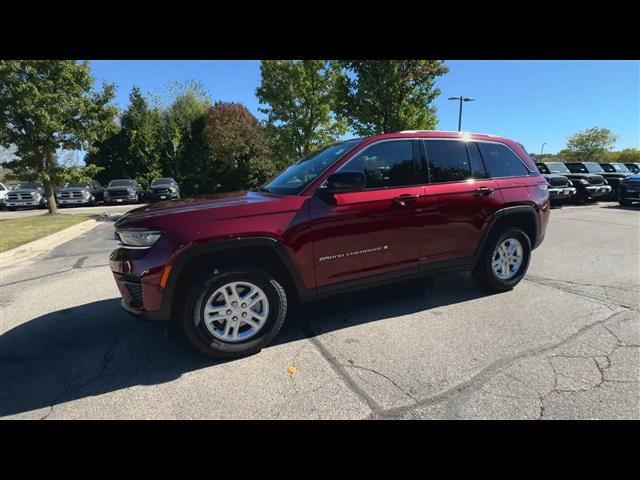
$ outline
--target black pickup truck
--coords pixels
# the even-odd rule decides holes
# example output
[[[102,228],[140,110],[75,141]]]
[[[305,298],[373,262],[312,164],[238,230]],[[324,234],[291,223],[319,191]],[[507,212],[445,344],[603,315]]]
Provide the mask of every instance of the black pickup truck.
[[[548,183],[548,189],[551,203],[556,204],[573,200],[576,194],[576,189],[573,185],[573,182],[564,175],[559,173],[553,172],[549,169],[546,163],[539,162],[541,163],[536,163],[539,171]]]
[[[612,190],[611,198],[616,200],[620,182],[634,173],[625,165],[622,163],[598,163],[604,171],[603,175],[608,182],[612,186]]]
[[[613,172],[608,172],[603,168],[601,164],[594,162],[567,162],[566,165],[572,173],[589,174],[593,174],[602,177],[611,188],[611,190],[605,195],[605,199],[615,199],[615,195],[617,194],[617,186],[622,179],[629,175],[628,173],[617,173],[612,166]]]
[[[585,202],[596,201],[610,194],[611,188],[602,175],[590,173],[587,171],[579,171],[580,169],[571,167],[567,164],[560,162],[547,162],[546,165],[551,173],[557,173],[566,176],[573,184],[576,189],[576,193],[574,200],[578,202]]]

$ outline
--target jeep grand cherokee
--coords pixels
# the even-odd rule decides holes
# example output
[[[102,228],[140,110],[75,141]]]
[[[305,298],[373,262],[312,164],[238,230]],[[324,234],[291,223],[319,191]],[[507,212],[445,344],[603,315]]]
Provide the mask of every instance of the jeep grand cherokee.
[[[150,205],[131,211],[114,224],[121,245],[110,256],[110,264],[126,310],[151,321],[178,320],[192,345],[209,356],[228,358],[257,352],[276,336],[283,324],[290,303],[442,271],[470,271],[483,287],[498,292],[512,289],[525,276],[532,250],[542,243],[549,215],[548,185],[520,143],[492,135],[426,131],[406,131],[338,142],[296,162],[258,190]]]

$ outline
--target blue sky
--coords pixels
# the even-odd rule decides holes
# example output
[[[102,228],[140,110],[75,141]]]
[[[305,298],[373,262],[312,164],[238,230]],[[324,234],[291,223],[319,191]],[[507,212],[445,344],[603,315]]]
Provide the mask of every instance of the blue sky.
[[[640,148],[640,62],[634,61],[448,61],[449,73],[438,80],[442,95],[435,102],[438,109],[439,130],[457,130],[458,103],[446,100],[450,96],[466,95],[476,100],[464,104],[462,129],[505,136],[521,142],[531,153],[539,153],[543,142],[545,153],[555,153],[565,146],[567,138],[573,133],[595,126],[608,128],[619,136],[615,149],[631,147]],[[258,118],[263,119],[255,93],[260,81],[259,61],[91,61],[92,72],[97,82],[106,81],[117,83],[116,103],[123,108],[127,106],[129,93],[133,85],[161,96],[167,95],[167,86],[173,81],[196,80],[202,82],[214,101],[220,100],[241,102]]]

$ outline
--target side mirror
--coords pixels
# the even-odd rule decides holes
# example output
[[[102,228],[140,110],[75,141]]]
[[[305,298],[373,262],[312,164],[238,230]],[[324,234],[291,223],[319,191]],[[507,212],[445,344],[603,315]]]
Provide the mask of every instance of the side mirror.
[[[323,187],[321,187],[321,191],[332,194],[352,192],[360,191],[364,189],[366,184],[365,176],[362,172],[354,171],[344,171],[340,172],[336,172],[329,177]]]

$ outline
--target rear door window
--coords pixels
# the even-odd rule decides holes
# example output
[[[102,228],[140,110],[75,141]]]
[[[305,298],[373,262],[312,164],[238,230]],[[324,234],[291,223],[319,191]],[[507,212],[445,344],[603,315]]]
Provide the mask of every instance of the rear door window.
[[[424,143],[426,149],[428,166],[430,179],[430,183],[440,183],[462,181],[473,177],[471,163],[465,142],[452,140],[426,140]],[[476,165],[476,168],[480,168],[482,162],[480,158],[480,166]],[[484,174],[484,168],[482,168],[482,174]]]
[[[529,175],[529,171],[520,159],[508,148],[502,144],[479,142],[479,146],[482,154],[487,171],[490,177],[495,178],[514,177],[525,176]]]

